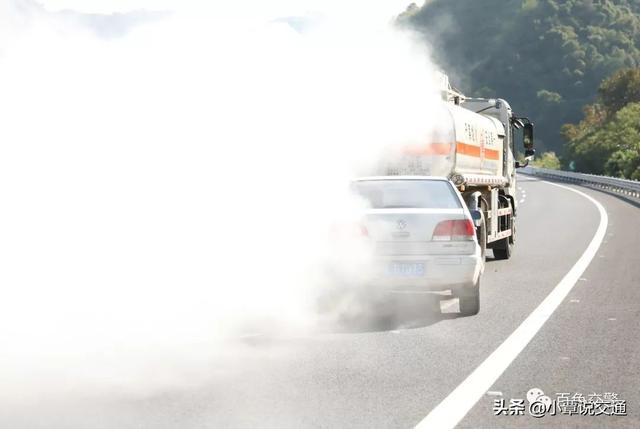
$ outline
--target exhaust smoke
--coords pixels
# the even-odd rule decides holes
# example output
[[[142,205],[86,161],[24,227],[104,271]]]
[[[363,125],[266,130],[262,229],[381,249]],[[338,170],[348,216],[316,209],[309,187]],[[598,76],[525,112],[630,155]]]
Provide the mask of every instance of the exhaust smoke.
[[[371,172],[387,144],[418,144],[437,126],[430,114],[438,97],[428,56],[410,34],[391,28],[392,14],[404,10],[401,2],[380,7],[367,2],[275,2],[243,2],[241,6],[201,5],[195,2],[162,2],[159,15],[114,8],[132,2],[4,1],[0,11],[0,251],[0,321],[2,400],[5,404],[50,395],[77,394],[115,389],[141,393],[204,381],[211,357],[229,357],[241,351],[227,347],[226,340],[268,329],[280,333],[304,332],[317,324],[317,295],[328,282],[323,265],[332,252],[327,233],[337,221],[352,220],[362,205],[348,193],[349,178]],[[347,269],[367,256],[367,252],[347,251],[340,259]],[[110,31],[110,16],[96,14],[118,12],[118,31]],[[147,7],[158,2],[135,2],[136,7]]]

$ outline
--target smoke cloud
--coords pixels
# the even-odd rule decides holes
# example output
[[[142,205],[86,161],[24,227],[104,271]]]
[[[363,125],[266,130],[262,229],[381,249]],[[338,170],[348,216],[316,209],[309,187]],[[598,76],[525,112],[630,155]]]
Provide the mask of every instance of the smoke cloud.
[[[402,12],[404,4],[377,6],[369,2],[260,2],[207,7],[193,2],[152,2],[160,16],[130,9],[151,7],[149,2],[3,1],[0,10],[0,310],[2,401],[34,395],[120,387],[147,389],[202,378],[195,369],[214,354],[226,354],[226,340],[268,328],[287,333],[305,330],[316,324],[315,301],[326,280],[322,265],[333,252],[326,235],[336,220],[350,219],[360,206],[348,193],[349,178],[370,172],[385,145],[420,143],[432,125],[428,114],[436,97],[428,55],[409,34],[392,28],[393,13]],[[358,252],[348,252],[340,258],[349,267],[357,262]],[[118,31],[106,31],[116,18]]]

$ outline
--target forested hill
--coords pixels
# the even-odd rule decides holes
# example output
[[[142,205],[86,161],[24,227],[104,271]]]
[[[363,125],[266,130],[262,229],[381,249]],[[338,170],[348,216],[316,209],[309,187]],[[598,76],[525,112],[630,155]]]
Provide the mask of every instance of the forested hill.
[[[640,0],[431,0],[421,7],[411,6],[399,18],[400,25],[408,25],[423,33],[433,47],[436,60],[451,75],[454,83],[470,96],[496,96],[507,99],[517,113],[528,116],[536,123],[538,150],[552,150],[565,154],[560,131],[563,124],[580,122],[583,106],[594,101],[600,84],[604,78],[625,67],[637,67],[640,63]]]

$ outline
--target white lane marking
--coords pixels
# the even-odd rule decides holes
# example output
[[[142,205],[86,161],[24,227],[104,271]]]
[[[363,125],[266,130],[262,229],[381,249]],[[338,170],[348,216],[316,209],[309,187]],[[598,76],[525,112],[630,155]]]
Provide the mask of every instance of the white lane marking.
[[[487,395],[494,396],[503,396],[503,393],[499,391],[486,391]]]
[[[518,202],[521,204],[525,202],[525,199],[522,199]]]
[[[563,301],[594,258],[603,240],[607,229],[608,217],[606,210],[598,201],[582,192],[562,185],[541,181],[550,185],[559,187],[576,193],[591,201],[599,211],[600,221],[597,229],[591,241],[582,255],[570,270],[539,305],[494,352],[490,355],[457,387],[418,424],[415,428],[452,428],[456,426],[483,395],[496,381],[526,346]]]
[[[573,303],[578,303],[581,301],[578,299],[571,299],[570,302]]]

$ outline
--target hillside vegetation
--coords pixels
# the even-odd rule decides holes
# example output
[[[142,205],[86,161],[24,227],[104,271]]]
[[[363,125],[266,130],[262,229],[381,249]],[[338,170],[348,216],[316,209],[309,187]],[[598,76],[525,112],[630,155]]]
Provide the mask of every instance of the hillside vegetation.
[[[640,68],[621,70],[603,82],[600,86],[596,103],[584,107],[584,119],[578,124],[567,124],[561,129],[566,142],[566,158],[569,168],[584,172],[609,175],[640,180]]]
[[[399,18],[399,24],[409,26],[421,32],[433,48],[436,61],[452,76],[452,80],[468,95],[506,98],[517,113],[531,118],[536,124],[538,150],[557,152],[566,166],[573,166],[583,171],[612,172],[631,178],[629,159],[637,148],[630,143],[636,138],[637,126],[620,130],[637,122],[640,105],[627,105],[629,97],[602,88],[598,97],[598,89],[604,79],[622,69],[638,67],[640,61],[640,1],[626,0],[431,0],[421,7],[411,6]],[[568,143],[560,136],[563,124],[580,122],[584,110],[588,113],[579,125],[565,127],[563,133]],[[605,138],[608,143],[589,147]],[[615,103],[608,100],[609,94],[615,98]],[[615,143],[623,137],[625,143]],[[631,89],[623,85],[623,91]]]

